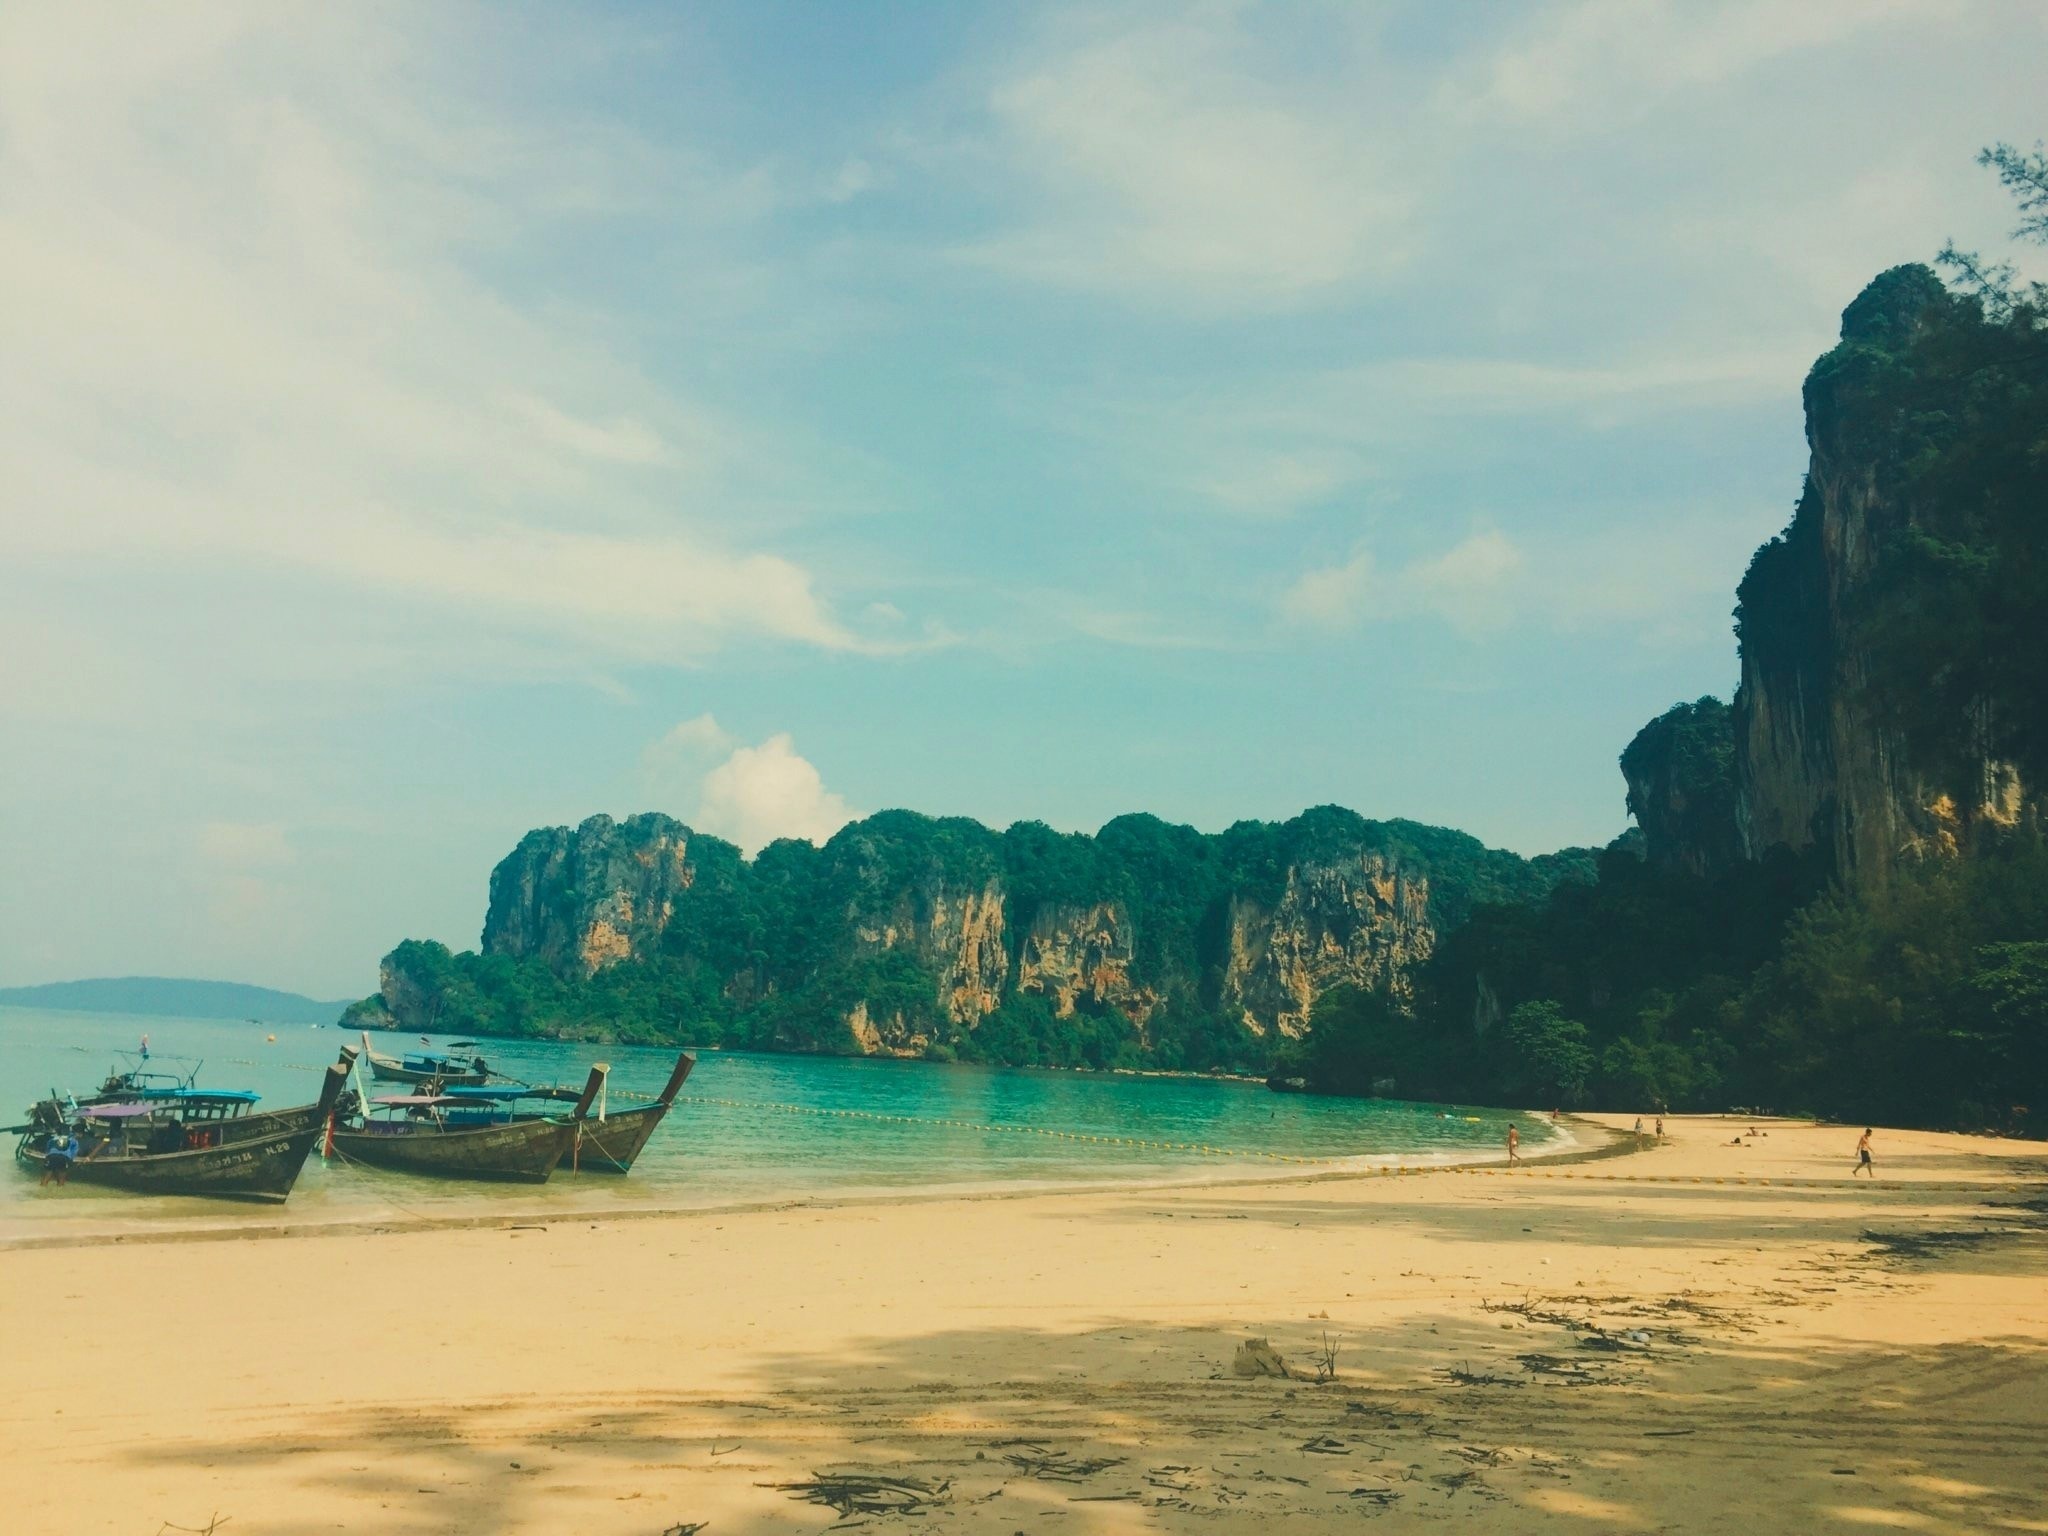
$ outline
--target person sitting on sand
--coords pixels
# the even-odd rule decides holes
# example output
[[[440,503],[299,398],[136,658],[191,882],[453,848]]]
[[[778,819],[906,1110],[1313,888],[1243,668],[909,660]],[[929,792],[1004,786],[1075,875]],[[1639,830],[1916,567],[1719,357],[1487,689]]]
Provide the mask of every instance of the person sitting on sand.
[[[1852,1177],[1859,1172],[1868,1172],[1874,1179],[1874,1167],[1872,1159],[1871,1140],[1873,1133],[1872,1128],[1867,1128],[1857,1142],[1858,1161],[1852,1172]]]
[[[39,1185],[47,1185],[53,1181],[61,1187],[68,1182],[68,1174],[79,1153],[78,1139],[68,1130],[60,1133],[52,1133],[46,1140],[44,1155],[44,1169]]]
[[[1517,1166],[1520,1162],[1518,1150],[1520,1137],[1516,1124],[1510,1123],[1507,1129],[1506,1138],[1509,1167]]]

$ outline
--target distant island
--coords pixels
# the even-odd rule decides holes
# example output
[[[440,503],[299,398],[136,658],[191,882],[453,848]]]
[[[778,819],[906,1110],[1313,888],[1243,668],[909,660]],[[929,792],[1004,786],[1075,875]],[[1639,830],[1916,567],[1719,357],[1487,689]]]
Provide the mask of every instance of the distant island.
[[[61,1011],[105,1012],[201,1018],[248,1018],[270,1023],[319,1024],[334,1022],[348,1004],[325,1002],[295,993],[243,983],[160,977],[122,977],[87,979],[0,989],[0,1006],[30,1007]]]

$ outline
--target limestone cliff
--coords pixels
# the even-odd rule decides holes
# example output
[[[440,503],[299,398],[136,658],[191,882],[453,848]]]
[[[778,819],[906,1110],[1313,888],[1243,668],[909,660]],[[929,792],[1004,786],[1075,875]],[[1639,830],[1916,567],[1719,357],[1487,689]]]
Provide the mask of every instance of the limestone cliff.
[[[1880,275],[1843,313],[1840,344],[1814,366],[1804,388],[1811,467],[1793,520],[1784,534],[1759,550],[1738,592],[1741,678],[1734,705],[1736,820],[1744,853],[1758,859],[1774,846],[1817,850],[1845,880],[1880,880],[1901,855],[1962,848],[1988,826],[2005,826],[2036,808],[2013,767],[1973,743],[1973,720],[1961,717],[1935,741],[1913,741],[1876,704],[1874,593],[1904,556],[1930,508],[1915,501],[1914,477],[1931,452],[1927,412],[1907,409],[1899,382],[1931,316],[1950,314],[1954,303],[1927,268],[1908,265]]]
[[[483,945],[484,953],[537,958],[558,971],[576,970],[585,978],[611,965],[651,954],[696,876],[688,857],[692,831],[670,817],[650,812],[618,823],[600,814],[574,828],[558,827],[530,831],[492,873]]]
[[[1404,869],[1382,853],[1362,852],[1354,859],[1289,867],[1277,901],[1268,902],[1251,893],[1233,893],[1228,904],[1228,950],[1221,999],[1253,1032],[1298,1036],[1305,1031],[1315,1000],[1335,986],[1346,984],[1406,991],[1410,969],[1428,958],[1435,942],[1427,877]]]
[[[1058,1018],[1072,1017],[1078,1006],[1114,1010],[1141,1030],[1162,999],[1155,988],[1133,981],[1134,939],[1132,919],[1121,901],[1109,901],[1080,906],[1051,906],[1040,909],[1019,939],[1016,991],[1049,999]]]
[[[1642,831],[1645,855],[1653,865],[1707,876],[1730,866],[1743,855],[1736,811],[1735,742],[1730,708],[1714,697],[1704,697],[1693,703],[1677,705],[1639,731],[1619,759],[1627,789],[1627,807]]]
[[[1284,823],[1244,822],[1211,836],[1142,816],[1119,817],[1094,838],[1023,822],[1000,833],[977,822],[889,811],[850,825],[822,847],[781,841],[748,861],[732,846],[657,813],[530,832],[492,874],[481,961],[413,940],[387,955],[380,994],[365,1010],[404,1027],[662,1039],[686,1036],[780,1049],[909,1054],[954,1051],[983,1059],[1090,1063],[1203,1060],[1302,1032],[1319,997],[1344,984],[1406,989],[1409,971],[1480,901],[1533,901],[1586,865],[1575,852],[1531,862],[1460,834],[1323,806]]]

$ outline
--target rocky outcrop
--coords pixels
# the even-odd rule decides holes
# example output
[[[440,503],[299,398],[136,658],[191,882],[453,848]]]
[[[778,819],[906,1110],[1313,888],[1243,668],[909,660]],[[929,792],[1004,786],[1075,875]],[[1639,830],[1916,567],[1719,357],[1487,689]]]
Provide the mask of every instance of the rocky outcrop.
[[[1277,900],[1268,902],[1253,894],[1233,894],[1227,907],[1228,946],[1221,988],[1221,1002],[1254,1032],[1298,1036],[1305,1031],[1316,999],[1337,985],[1407,989],[1410,970],[1429,956],[1436,937],[1430,918],[1429,881],[1382,854],[1367,852],[1352,860],[1289,867]]]
[[[558,971],[578,971],[586,978],[609,966],[652,955],[696,875],[688,857],[692,831],[670,817],[651,812],[616,823],[606,815],[593,816],[575,828],[559,827],[530,831],[492,873],[483,942],[484,953],[539,958]]]
[[[1141,1030],[1162,1000],[1156,989],[1133,981],[1134,954],[1132,920],[1121,902],[1103,902],[1084,907],[1064,906],[1046,907],[1037,912],[1020,940],[1016,984],[1018,993],[1043,996],[1051,1002],[1056,1017],[1069,1018],[1083,1003],[1096,1013],[1112,1008]]]
[[[1300,1035],[1319,997],[1341,984],[1407,989],[1409,972],[1478,902],[1536,900],[1588,863],[1572,851],[1541,862],[1486,848],[1463,834],[1320,807],[1285,823],[1242,822],[1217,835],[1127,815],[1093,838],[1023,822],[1001,833],[975,822],[888,811],[849,825],[823,847],[781,841],[748,861],[731,845],[656,813],[531,831],[494,871],[482,952],[517,963],[494,971],[429,942],[407,941],[387,956],[379,1009],[402,1021],[439,1016],[516,1032],[667,1038],[714,1027],[719,1038],[783,1049],[908,1054],[969,1050],[982,1030],[1024,1061],[1084,1039],[1096,1058],[1141,1059],[1168,1018],[1179,1041],[1223,1025],[1268,1036]]]
[[[1010,966],[1005,946],[1005,892],[993,879],[977,889],[957,890],[940,883],[935,889],[900,890],[885,912],[857,911],[851,915],[851,933],[855,949],[874,950],[908,949],[934,975],[944,1012],[953,1023],[970,1027],[1000,1005]]]
[[[1742,856],[1742,842],[1736,814],[1735,741],[1729,706],[1706,696],[1691,704],[1679,704],[1642,729],[1623,752],[1619,762],[1628,787],[1627,807],[1642,831],[1646,858],[1655,865],[1707,876],[1733,866]]]
[[[1916,531],[1920,514],[1908,485],[1915,453],[1924,451],[1926,423],[1897,407],[1895,381],[1930,315],[1950,301],[1937,277],[1925,267],[1907,266],[1880,275],[1844,312],[1840,344],[1817,363],[1804,385],[1810,465],[1804,492],[1787,531],[1759,550],[1738,592],[1742,671],[1734,706],[1736,824],[1743,852],[1754,860],[1776,847],[1815,851],[1846,881],[1880,880],[1901,856],[1960,849],[1987,827],[2009,825],[2029,810],[2029,796],[2012,766],[1971,745],[1972,726],[1960,721],[1942,744],[1939,771],[1926,747],[1917,751],[1873,703],[1873,636],[1866,616],[1876,580]]]

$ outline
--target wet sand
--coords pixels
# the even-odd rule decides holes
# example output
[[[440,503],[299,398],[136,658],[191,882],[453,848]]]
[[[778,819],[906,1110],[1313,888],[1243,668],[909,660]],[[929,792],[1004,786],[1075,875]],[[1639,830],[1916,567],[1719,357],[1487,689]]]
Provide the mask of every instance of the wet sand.
[[[847,1527],[939,1533],[1398,1530],[1454,1520],[1478,1531],[2048,1530],[2048,1145],[1880,1131],[1877,1181],[1849,1178],[1856,1131],[1757,1121],[1765,1135],[1726,1145],[1749,1122],[1674,1118],[1668,1143],[1618,1158],[1504,1171],[596,1219],[555,1214],[476,1227],[0,1251],[0,1325],[8,1342],[0,1469],[13,1529],[153,1534],[163,1523],[224,1533],[397,1532],[792,1532]],[[1264,1337],[1297,1375],[1240,1377],[1232,1361],[1247,1338]],[[1327,1338],[1335,1379],[1314,1380]]]

